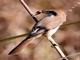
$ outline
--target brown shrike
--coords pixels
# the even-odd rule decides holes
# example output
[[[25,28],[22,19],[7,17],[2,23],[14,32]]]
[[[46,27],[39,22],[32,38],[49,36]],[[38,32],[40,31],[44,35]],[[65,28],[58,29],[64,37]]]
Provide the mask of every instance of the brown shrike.
[[[29,44],[32,40],[42,36],[42,35],[46,34],[46,35],[48,39],[49,40],[53,43],[53,47],[54,46],[58,49],[60,48],[56,46],[59,45],[53,40],[51,36],[56,32],[63,23],[64,22],[66,21],[66,15],[62,10],[58,9],[55,9],[51,10],[43,10],[38,12],[38,13],[42,13],[47,15],[48,16],[42,19],[34,25],[27,38],[26,38],[17,46],[8,54],[15,54],[19,52]],[[64,54],[63,55],[62,53],[63,57],[65,57]],[[60,50],[59,52],[61,52]]]

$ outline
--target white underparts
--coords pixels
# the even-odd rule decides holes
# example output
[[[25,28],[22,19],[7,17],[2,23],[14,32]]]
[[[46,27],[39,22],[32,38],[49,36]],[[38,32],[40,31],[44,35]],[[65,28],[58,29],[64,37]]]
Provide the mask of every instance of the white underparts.
[[[59,26],[55,28],[48,31],[47,36],[47,37],[51,37],[52,35],[56,33],[56,32],[59,28]]]

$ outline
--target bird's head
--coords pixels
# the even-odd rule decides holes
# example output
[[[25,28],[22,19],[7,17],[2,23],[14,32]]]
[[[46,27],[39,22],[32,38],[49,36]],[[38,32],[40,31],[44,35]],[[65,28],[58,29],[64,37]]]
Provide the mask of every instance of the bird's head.
[[[42,13],[48,15],[50,18],[50,16],[54,16],[54,18],[62,19],[62,20],[66,21],[66,15],[65,11],[64,11],[61,9],[51,9],[49,10],[45,10],[37,11],[37,14],[41,14]]]
[[[57,16],[57,13],[55,11],[51,10],[42,10],[42,13],[46,13],[45,14]]]
[[[66,21],[66,15],[65,11],[64,11],[61,9],[51,9],[49,10],[42,10],[42,13],[44,13],[48,15],[49,16],[55,16],[53,17],[61,19],[65,21]]]

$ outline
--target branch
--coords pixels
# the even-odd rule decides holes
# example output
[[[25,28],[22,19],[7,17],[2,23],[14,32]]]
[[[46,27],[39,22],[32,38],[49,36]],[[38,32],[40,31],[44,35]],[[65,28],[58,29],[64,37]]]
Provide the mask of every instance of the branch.
[[[25,0],[19,0],[24,7],[30,15],[34,20],[36,23],[40,20],[35,16],[34,15],[33,13],[28,6],[24,1]]]
[[[78,22],[74,22],[67,24],[62,25],[60,28],[62,28],[75,24],[80,24],[80,21],[76,21]]]
[[[50,41],[52,45],[56,50],[62,58],[61,60],[68,60],[68,59],[60,48],[59,46],[51,36],[48,36],[48,40]]]
[[[26,36],[29,34],[23,34],[21,35],[15,36],[7,38],[0,40],[0,42],[4,42],[13,40],[14,39],[15,39]]]
[[[3,39],[0,40],[0,42],[4,42],[13,40],[14,39],[15,39],[26,36],[29,34],[23,34],[21,35],[15,36]],[[62,28],[75,24],[80,24],[80,21],[76,22],[75,22],[67,24],[62,25],[60,28]]]

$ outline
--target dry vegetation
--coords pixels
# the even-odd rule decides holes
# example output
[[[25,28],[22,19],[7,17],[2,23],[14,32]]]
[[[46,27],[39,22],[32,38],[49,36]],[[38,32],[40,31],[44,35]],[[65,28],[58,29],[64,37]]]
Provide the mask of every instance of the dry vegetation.
[[[18,35],[23,34],[29,32],[32,27],[34,24],[35,23],[23,7],[18,0],[0,0],[0,39],[3,39],[9,37]],[[33,41],[17,55],[11,56],[13,55],[9,56],[8,54],[19,42],[25,38],[24,36],[23,38],[19,38],[15,40],[11,41],[5,42],[0,43],[0,60],[56,60],[60,59],[60,57],[54,48],[51,48],[51,45],[49,41],[44,37],[42,37]],[[34,13],[38,10],[47,9],[59,8],[65,10],[63,11],[67,12],[67,20],[65,24],[74,22],[79,21],[80,21],[80,7],[79,3],[80,4],[79,0],[25,0],[26,2]],[[76,24],[68,26],[67,26],[63,28],[60,28],[57,32],[53,37],[55,39],[58,44],[59,42],[59,44],[66,55],[74,54],[80,52],[80,24]],[[80,60],[80,55],[76,55],[76,56],[69,57],[70,60]],[[38,43],[41,39],[41,41],[38,45]]]

